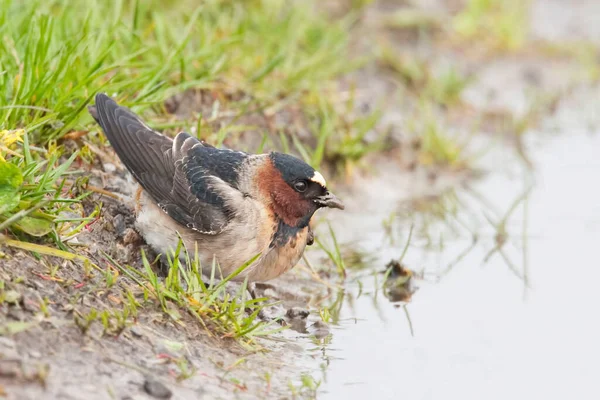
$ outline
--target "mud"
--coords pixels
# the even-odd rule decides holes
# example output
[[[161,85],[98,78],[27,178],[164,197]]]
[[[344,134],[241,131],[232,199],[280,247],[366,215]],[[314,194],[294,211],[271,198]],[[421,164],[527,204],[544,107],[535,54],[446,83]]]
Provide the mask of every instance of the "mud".
[[[327,294],[327,290],[302,274],[296,274],[278,282],[258,285],[258,295],[280,300],[282,304],[267,309],[270,317],[283,316],[292,329],[269,339],[262,340],[250,352],[233,339],[218,339],[211,335],[189,315],[179,312],[176,320],[158,308],[144,302],[142,289],[123,275],[119,277],[115,286],[107,289],[105,277],[85,269],[81,265],[50,258],[40,264],[31,254],[8,250],[0,267],[0,275],[8,293],[19,294],[14,301],[5,301],[1,308],[4,329],[19,331],[4,338],[0,366],[0,385],[11,399],[69,398],[86,399],[126,398],[141,399],[171,392],[174,399],[195,398],[230,398],[233,392],[237,398],[284,397],[289,394],[288,381],[311,369],[311,360],[297,360],[314,338],[328,336],[328,328],[315,326],[318,318],[310,316],[306,306]],[[114,194],[120,195],[120,201],[97,194],[86,200],[90,206],[101,200],[104,204],[103,215],[76,239],[97,265],[108,266],[100,254],[106,253],[119,262],[129,264],[141,269],[140,250],[154,254],[139,238],[133,240],[127,236],[134,236],[130,188],[135,188],[128,173],[108,178]],[[111,319],[108,330],[97,320],[87,327],[83,321],[91,310],[121,310],[126,300],[124,295],[128,290],[143,307],[135,318],[124,327]],[[91,183],[98,184],[99,178],[92,177]],[[161,274],[158,263],[154,269]]]

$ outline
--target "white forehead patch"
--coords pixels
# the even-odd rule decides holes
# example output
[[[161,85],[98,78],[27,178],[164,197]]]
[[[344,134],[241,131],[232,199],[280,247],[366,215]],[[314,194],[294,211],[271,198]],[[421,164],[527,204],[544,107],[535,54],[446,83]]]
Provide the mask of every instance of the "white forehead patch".
[[[326,187],[326,182],[323,176],[317,171],[315,171],[313,176],[310,180],[319,184],[323,187]]]

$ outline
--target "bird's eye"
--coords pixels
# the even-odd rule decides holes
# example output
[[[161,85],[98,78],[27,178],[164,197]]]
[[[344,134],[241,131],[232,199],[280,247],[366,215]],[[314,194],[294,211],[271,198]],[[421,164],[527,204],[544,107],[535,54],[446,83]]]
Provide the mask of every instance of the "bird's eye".
[[[299,181],[293,184],[296,191],[300,192],[304,192],[307,188],[307,183],[304,181]]]

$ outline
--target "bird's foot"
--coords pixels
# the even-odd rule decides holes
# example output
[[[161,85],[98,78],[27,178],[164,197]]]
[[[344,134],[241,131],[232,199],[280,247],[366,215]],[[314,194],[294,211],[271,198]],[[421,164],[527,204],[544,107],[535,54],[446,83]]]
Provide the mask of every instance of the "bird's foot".
[[[281,311],[276,309],[277,306],[268,306],[264,305],[260,310],[256,316],[261,320],[267,322],[275,322],[283,326],[287,325],[286,321],[283,319]],[[257,292],[257,287],[256,283],[252,282],[248,284],[247,289],[249,293],[253,300],[260,298]],[[245,309],[248,314],[251,314],[256,311],[249,307]],[[257,304],[258,308],[262,305]]]
[[[252,282],[251,282],[247,284],[247,289],[252,299],[256,300],[258,296],[257,297],[256,288],[256,283]]]

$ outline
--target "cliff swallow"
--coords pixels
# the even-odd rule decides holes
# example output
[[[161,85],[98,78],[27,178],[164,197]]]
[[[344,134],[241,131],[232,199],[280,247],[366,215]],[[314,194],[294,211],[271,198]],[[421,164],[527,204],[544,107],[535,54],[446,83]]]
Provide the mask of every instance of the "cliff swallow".
[[[90,113],[101,127],[119,158],[141,187],[136,198],[136,227],[151,247],[163,254],[176,248],[180,235],[191,256],[197,249],[203,272],[209,273],[215,259],[223,275],[227,276],[258,254],[259,258],[235,279],[241,280],[247,277],[249,282],[266,281],[277,277],[294,267],[301,257],[307,245],[312,243],[312,233],[308,224],[316,210],[323,207],[344,209],[343,203],[328,190],[323,176],[303,161],[290,155],[274,152],[267,154],[252,154],[213,147],[181,131],[173,140],[151,129],[139,117],[104,94],[97,94],[95,107],[90,107]]]

